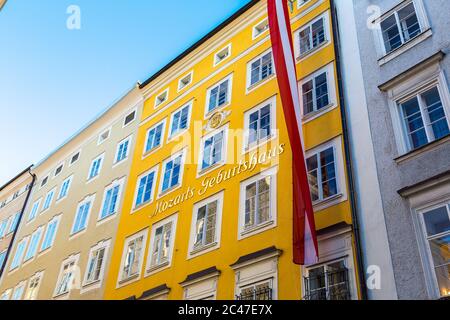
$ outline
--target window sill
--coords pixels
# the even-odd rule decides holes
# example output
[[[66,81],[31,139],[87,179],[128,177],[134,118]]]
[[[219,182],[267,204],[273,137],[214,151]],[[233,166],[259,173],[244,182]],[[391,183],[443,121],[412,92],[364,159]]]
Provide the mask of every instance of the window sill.
[[[274,225],[274,221],[272,220],[269,221],[265,222],[253,227],[246,228],[239,234],[244,237],[247,236],[248,236],[262,229],[264,229],[270,226]]]
[[[318,207],[325,206],[330,203],[335,201],[343,197],[343,194],[341,193],[339,193],[337,194],[322,200],[316,201],[318,202],[313,202],[313,207]],[[324,209],[323,208],[319,210],[319,211]]]
[[[146,276],[148,276],[152,274],[154,274],[163,270],[169,267],[170,267],[170,261],[166,261],[166,262],[151,267],[146,270]]]
[[[268,82],[276,77],[276,75],[274,72],[273,74],[262,80],[261,80],[254,84],[248,87],[247,90],[246,94],[248,94],[255,90],[266,83],[267,82]]]
[[[265,138],[262,139],[256,143],[252,143],[251,145],[246,145],[244,148],[244,154],[246,154],[256,150],[260,148],[271,141],[277,137],[276,134],[277,133],[271,133],[270,135]]]
[[[146,159],[146,158],[155,153],[160,149],[161,149],[162,145],[161,143],[159,146],[155,146],[155,147],[143,153],[142,158],[142,160]]]
[[[54,299],[58,300],[69,295],[70,291],[68,291],[66,292],[54,295],[53,298]]]
[[[325,39],[325,41],[319,45],[311,49],[306,52],[299,55],[296,59],[297,63],[304,60],[327,45],[328,44],[331,42],[327,39]]]
[[[311,112],[307,114],[303,115],[302,120],[303,123],[307,123],[310,122],[335,109],[338,105],[334,103],[331,103],[326,106],[318,110]]]
[[[198,255],[199,253],[203,253],[205,251],[209,249],[211,249],[217,246],[218,244],[218,242],[213,242],[213,243],[199,247],[194,249],[190,252],[190,256]]]
[[[140,274],[138,273],[136,274],[135,274],[124,279],[120,280],[118,284],[121,286],[139,278]]]
[[[212,116],[217,113],[223,110],[231,105],[231,103],[232,102],[228,101],[227,102],[219,106],[218,106],[211,110],[206,112],[204,118],[206,120],[207,120]]]
[[[85,283],[83,284],[83,288],[88,288],[100,283],[101,281],[101,279],[97,279],[99,280],[93,280],[95,281]]]
[[[181,184],[180,183],[164,191],[161,191],[158,196],[158,199],[162,198],[173,192],[181,187]]]
[[[394,157],[394,161],[398,164],[402,164],[401,163],[425,153],[435,149],[444,144],[450,142],[450,135],[447,135],[447,136],[429,143],[423,146],[416,149],[410,151],[405,154],[402,155],[395,158]]]
[[[203,169],[197,173],[197,178],[199,178],[207,174],[212,172],[221,167],[225,165],[225,161],[221,161],[215,164],[210,166],[210,167]]]
[[[399,47],[388,53],[378,60],[379,66],[382,66],[404,53],[413,47],[424,41],[430,37],[432,36],[432,32],[431,28],[429,28],[410,40]]]

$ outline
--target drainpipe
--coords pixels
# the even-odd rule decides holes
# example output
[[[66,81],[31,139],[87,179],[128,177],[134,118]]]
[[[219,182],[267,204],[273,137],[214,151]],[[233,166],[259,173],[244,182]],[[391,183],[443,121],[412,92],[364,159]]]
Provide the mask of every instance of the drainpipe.
[[[18,220],[16,229],[13,233],[11,240],[6,253],[3,265],[0,270],[0,280],[2,276],[7,264],[16,236],[18,230],[21,224],[25,211],[26,208],[30,198],[32,189],[33,189],[35,181],[36,181],[36,175],[31,171],[32,167],[29,167],[28,172],[32,177],[32,181],[30,185],[31,185],[29,189],[23,206]]]
[[[354,235],[356,250],[356,257],[358,266],[359,284],[362,300],[368,300],[366,283],[365,266],[362,252],[362,248],[360,235],[359,220],[357,210],[357,203],[355,193],[355,187],[352,160],[350,149],[347,118],[346,116],[347,112],[345,102],[341,72],[340,46],[337,15],[335,4],[334,5],[335,0],[330,0],[332,16],[332,20],[334,43],[335,52],[339,94],[339,101],[341,108],[341,117],[343,128],[344,150],[345,148],[346,167],[348,175],[350,194],[350,199],[352,218],[352,226]]]

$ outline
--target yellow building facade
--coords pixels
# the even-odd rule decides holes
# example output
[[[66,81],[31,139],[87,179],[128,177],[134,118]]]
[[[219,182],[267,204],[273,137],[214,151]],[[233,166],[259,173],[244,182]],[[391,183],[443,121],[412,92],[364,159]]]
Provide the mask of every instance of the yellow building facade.
[[[357,299],[361,298],[347,166],[333,29],[332,7],[329,0],[295,1],[291,18],[304,123],[303,135],[319,240],[320,263],[314,266],[301,267],[293,263],[292,246],[292,154],[281,104],[268,29],[266,1],[253,1],[140,86],[145,100],[129,177],[124,193],[123,207],[106,279],[105,299]]]

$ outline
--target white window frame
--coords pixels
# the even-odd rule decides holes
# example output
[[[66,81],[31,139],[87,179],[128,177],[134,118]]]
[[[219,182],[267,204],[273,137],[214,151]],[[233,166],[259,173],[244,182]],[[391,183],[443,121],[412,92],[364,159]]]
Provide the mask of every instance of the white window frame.
[[[12,272],[17,270],[20,269],[21,265],[22,265],[25,254],[27,250],[28,244],[28,243],[30,236],[27,236],[20,240],[15,248],[14,254],[12,257],[12,258],[9,271]],[[17,253],[18,255],[18,249],[21,244],[24,244],[23,250],[18,257]],[[18,262],[17,266],[12,265],[15,261],[17,257],[18,261]]]
[[[272,49],[269,49],[255,57],[247,63],[246,72],[246,94],[248,94],[256,89],[261,86],[265,84],[269,81],[276,77],[276,69]],[[251,70],[252,64],[256,61],[260,59],[268,53],[271,53],[272,59],[272,64],[273,72],[271,76],[270,74],[267,78],[260,80],[254,84],[251,84]]]
[[[80,160],[81,154],[81,149],[71,155],[70,158],[68,166],[69,168],[74,165]],[[78,158],[74,161],[72,161],[73,159],[78,153]]]
[[[42,209],[41,214],[42,214],[48,211],[51,207],[54,200],[57,188],[55,187],[49,191],[46,195],[43,202],[42,207]],[[46,209],[45,206],[45,202],[46,204],[48,197],[52,194],[50,202],[48,207]]]
[[[306,4],[311,3],[311,0],[298,0],[297,3],[298,1],[297,8],[299,9],[306,5]]]
[[[60,175],[64,169],[65,162],[60,163],[57,167],[56,167],[54,171],[53,178],[54,178]],[[61,166],[61,169],[59,173],[57,173],[57,171]]]
[[[165,118],[161,121],[160,121],[151,127],[147,129],[143,152],[143,158],[145,158],[159,149],[164,145],[166,128],[166,118]],[[162,124],[161,139],[159,146],[157,146],[147,151],[148,144],[148,140],[150,132],[155,129]]]
[[[131,148],[132,148],[132,143],[133,135],[131,135],[126,138],[122,140],[117,144],[114,159],[114,161],[113,168],[114,166],[127,161],[129,157]],[[126,143],[127,141],[128,143],[128,145],[125,157],[123,159],[119,160],[117,159],[119,155],[120,147],[121,145]]]
[[[89,254],[83,279],[83,287],[79,293],[83,294],[88,291],[100,288],[102,285],[104,280],[104,276],[108,259],[109,251],[111,243],[111,239],[108,240],[99,242],[99,243],[91,248]],[[100,267],[99,280],[88,281],[88,271],[91,260],[93,257],[94,253],[104,248],[104,253],[102,261],[102,265]]]
[[[178,92],[179,92],[185,89],[192,84],[193,80],[194,70],[191,70],[191,71],[180,78],[178,82]],[[183,82],[188,78],[189,78],[189,82],[187,83]]]
[[[57,203],[62,200],[66,198],[67,198],[68,195],[72,184],[73,178],[75,176],[71,175],[62,182],[59,193],[58,194],[56,201]],[[63,189],[63,187],[66,182],[68,182],[68,186],[66,192],[67,193],[63,196],[61,196],[61,193]]]
[[[169,194],[178,189],[182,187],[183,183],[183,179],[186,159],[186,152],[187,154],[186,148],[182,150],[177,152],[165,160],[163,161],[161,169],[160,181],[159,185],[158,194],[158,199]],[[174,160],[178,157],[180,156],[181,155],[180,171],[179,175],[179,180],[178,184],[168,189],[163,191],[164,176],[165,174],[166,166],[169,162]]]
[[[255,25],[253,26],[252,31],[252,40],[254,40],[260,37],[262,37],[262,35],[268,33],[269,29],[269,25],[268,18],[264,18]],[[259,29],[263,26],[268,26],[263,30]]]
[[[93,209],[94,204],[95,200],[95,195],[96,194],[85,197],[82,201],[78,203],[71,227],[70,232],[70,239],[71,239],[75,236],[83,233],[87,230],[89,223],[90,216]],[[90,203],[89,209],[86,218],[86,222],[84,228],[81,229],[77,231],[74,230],[78,216],[79,211],[82,206],[88,204],[86,203]]]
[[[328,10],[302,26],[294,32],[294,52],[297,62],[304,60],[314,54],[318,51],[321,50],[331,44],[331,33],[330,14],[329,10]],[[324,42],[313,48],[304,53],[300,53],[300,33],[305,30],[312,27],[313,24],[322,19],[323,19],[324,26],[325,40]]]
[[[105,159],[105,153],[102,153],[102,154],[93,159],[90,164],[87,176],[87,182],[90,182],[94,180],[98,177],[100,176],[101,172]],[[97,175],[90,177],[90,174],[92,170],[92,168],[95,162],[97,161],[99,160],[101,161],[100,164]]]
[[[41,181],[39,185],[39,190],[43,188],[49,181],[47,180],[49,180],[49,176],[51,175],[47,174]]]
[[[277,126],[276,111],[277,107],[276,106],[276,95],[267,100],[260,104],[244,112],[244,123],[243,127],[244,129],[242,153],[244,154],[258,148],[263,145],[277,137],[278,130]],[[270,104],[270,121],[271,131],[270,135],[263,139],[262,140],[258,139],[258,143],[250,145],[248,139],[249,141],[249,133],[250,135],[249,127],[249,123],[250,115],[260,110]]]
[[[14,288],[13,293],[11,297],[11,301],[12,300],[18,301],[23,299],[25,291],[26,281],[26,280],[21,282]],[[20,296],[16,298],[15,297],[15,296],[19,289],[20,290],[21,290]]]
[[[31,277],[30,278],[26,287],[26,289],[24,293],[24,300],[37,300],[37,298],[42,281],[42,280],[44,273],[43,271],[37,273]],[[38,280],[38,284],[36,288],[36,295],[33,299],[27,298],[29,294],[30,290],[30,286],[36,279]]]
[[[123,122],[122,128],[125,128],[132,124],[136,119],[137,117],[137,109],[136,109],[129,111],[125,116]],[[129,116],[134,113],[134,117],[133,118],[130,122],[126,123],[125,123],[128,116]]]
[[[303,122],[311,121],[334,109],[338,106],[336,92],[336,88],[335,73],[334,62],[329,63],[329,64],[318,70],[301,80],[299,82],[298,86],[300,98],[301,112],[303,118]],[[324,73],[326,74],[328,95],[329,104],[323,108],[319,110],[317,110],[315,95],[316,86],[314,84],[313,91],[313,102],[315,106],[315,110],[309,113],[305,113],[305,108],[303,98],[303,85],[312,80],[315,83],[314,79]]]
[[[277,211],[278,203],[277,182],[278,178],[277,176],[278,168],[279,167],[275,166],[259,173],[240,183],[239,212],[239,217],[238,221],[239,225],[238,230],[238,240],[250,237],[276,227],[277,225]],[[251,228],[245,229],[245,213],[246,191],[246,187],[251,184],[257,181],[262,179],[267,176],[271,176],[270,195],[270,219]]]
[[[126,238],[124,242],[124,245],[122,249],[122,256],[121,260],[119,273],[117,281],[117,288],[139,280],[142,274],[142,270],[146,249],[148,233],[148,228],[147,228],[135,234]],[[125,264],[127,256],[127,249],[130,242],[134,241],[141,237],[143,238],[142,243],[142,249],[140,253],[139,262],[138,273],[127,278],[123,278],[123,271]]]
[[[13,289],[9,288],[11,289],[6,289],[2,294],[0,297],[0,300],[4,301],[9,300],[10,300],[10,299]]]
[[[168,139],[167,141],[168,143],[181,135],[187,131],[188,131],[191,125],[191,121],[193,105],[193,101],[190,101],[171,113],[170,118],[169,130],[168,135]],[[188,108],[188,112],[187,127],[184,129],[180,129],[172,134],[172,128],[175,114],[176,114],[183,111],[182,110],[187,107]]]
[[[205,118],[230,105],[231,104],[232,96],[233,78],[233,74],[230,74],[224,78],[208,88],[207,90],[205,108]],[[226,101],[223,105],[219,105],[210,111],[209,110],[209,104],[212,90],[218,87],[220,88],[220,87],[224,82],[228,81],[228,88]]]
[[[110,220],[116,217],[119,212],[121,211],[122,203],[122,197],[124,186],[125,177],[120,179],[115,180],[109,185],[105,187],[103,195],[101,207],[98,216],[97,220],[98,220],[97,224],[100,224]],[[117,186],[119,186],[119,188],[117,196],[116,205],[115,204],[116,209],[114,213],[105,217],[101,217],[104,207],[105,203],[106,195],[108,191],[116,187]]]
[[[146,277],[171,267],[173,260],[173,254],[177,228],[178,213],[176,213],[152,225],[150,241],[148,249],[147,259],[145,271],[145,275]],[[152,256],[156,230],[160,227],[165,225],[169,223],[172,223],[171,235],[169,248],[168,261],[154,266],[151,265],[151,256]]]
[[[187,259],[191,259],[200,255],[202,255],[217,249],[220,247],[222,226],[223,203],[224,199],[224,190],[199,202],[194,205],[192,213],[190,234],[189,245],[189,249]],[[207,205],[217,201],[216,221],[215,232],[215,239],[212,244],[208,244],[199,248],[194,248],[195,243],[196,239],[196,227],[198,214],[198,210],[203,207]]]
[[[43,198],[42,197],[40,198],[34,202],[31,208],[31,209],[28,214],[27,219],[27,223],[28,223],[35,220],[38,215],[39,215],[40,211],[40,206],[42,202]],[[31,213],[32,213],[35,206],[36,206],[36,211],[33,218],[31,218]]]
[[[140,210],[145,207],[151,204],[155,199],[157,184],[158,175],[159,169],[159,164],[149,170],[143,173],[139,176],[138,177],[136,181],[135,193],[133,199],[133,212]],[[137,205],[136,206],[137,197],[139,192],[140,180],[144,177],[149,175],[153,172],[154,174],[154,178],[152,183],[152,187],[150,200],[146,202],[142,202],[141,204]]]
[[[34,260],[39,253],[39,250],[42,238],[43,238],[45,226],[41,226],[35,230],[32,234],[29,239],[29,244],[26,249],[24,255],[24,264],[26,264]],[[37,234],[40,233],[39,237],[37,241],[35,250],[33,254],[30,258],[27,259],[27,254],[31,247],[32,241],[35,235]]]
[[[45,231],[43,234],[41,245],[39,247],[39,254],[45,253],[46,252],[52,249],[53,246],[56,238],[61,218],[61,215],[59,215],[54,217],[50,220],[49,221],[46,226]],[[49,226],[49,225],[54,222],[56,223],[56,225],[55,230],[53,235],[52,240],[49,247],[47,248],[43,248],[44,243]]]
[[[169,96],[170,88],[166,88],[165,90],[158,94],[155,98],[154,107],[155,109],[159,107],[165,103],[169,100]],[[165,98],[162,100],[161,98],[164,94]]]
[[[232,43],[229,43],[229,44],[217,51],[214,55],[214,61],[213,66],[215,67],[222,63],[226,60],[230,58],[232,53]],[[226,53],[226,55],[225,57],[221,57],[222,53],[223,54]]]
[[[108,128],[102,131],[99,135],[97,141],[97,145],[101,145],[102,144],[110,138],[111,136],[112,127],[111,127],[109,128]],[[107,137],[103,139],[102,136],[106,133],[108,133],[108,135]]]
[[[76,283],[79,279],[80,276],[79,271],[78,261],[79,261],[80,254],[76,254],[71,256],[65,260],[61,263],[60,269],[56,284],[53,295],[54,298],[69,297],[72,291],[72,290],[76,288]],[[70,263],[74,263],[73,267],[72,274],[70,281],[68,285],[68,291],[58,293],[58,287],[60,286],[61,282],[63,279],[64,267],[68,264],[72,264]]]
[[[209,133],[201,138],[197,168],[197,178],[217,169],[221,167],[227,163],[227,158],[228,156],[227,152],[228,148],[228,137],[229,125],[227,124]],[[214,164],[204,169],[202,167],[205,144],[206,140],[210,139],[211,137],[215,136],[223,131],[222,145],[221,156],[222,156],[221,160]]]

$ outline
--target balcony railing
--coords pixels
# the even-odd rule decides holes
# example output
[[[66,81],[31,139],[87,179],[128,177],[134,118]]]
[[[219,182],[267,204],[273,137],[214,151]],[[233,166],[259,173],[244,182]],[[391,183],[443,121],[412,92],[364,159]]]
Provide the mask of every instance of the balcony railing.
[[[238,295],[236,297],[237,300],[254,300],[252,301],[261,300],[272,300],[272,289],[270,288],[265,288],[261,289],[256,289],[247,293]]]
[[[348,277],[348,269],[344,268],[336,271],[330,272],[326,272],[316,276],[305,278],[304,279],[306,294],[304,297],[305,300],[350,300],[351,298],[349,282]]]

